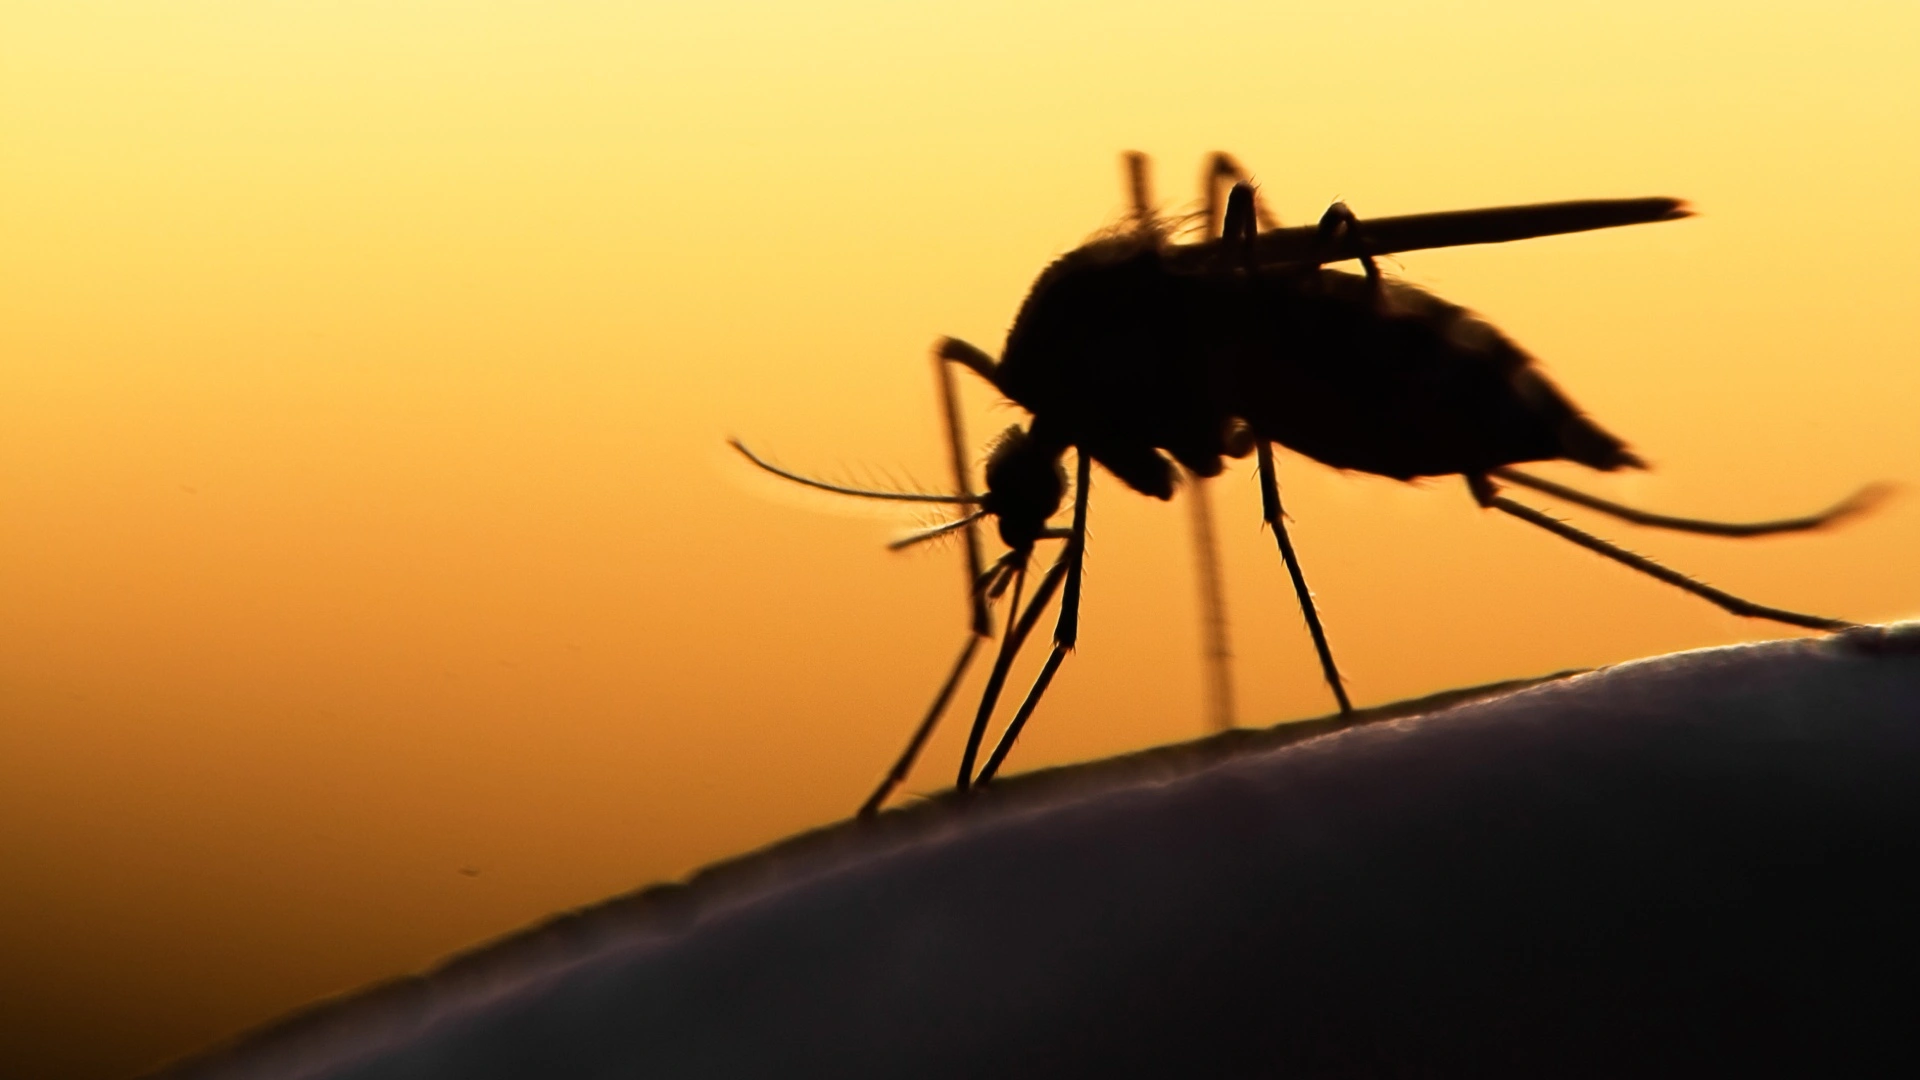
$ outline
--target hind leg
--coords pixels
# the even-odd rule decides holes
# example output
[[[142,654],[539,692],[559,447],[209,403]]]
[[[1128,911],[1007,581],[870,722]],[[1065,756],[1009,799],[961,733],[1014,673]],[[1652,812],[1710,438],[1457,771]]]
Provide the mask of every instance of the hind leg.
[[[1856,623],[1761,605],[1708,585],[1569,525],[1544,513],[1514,502],[1498,494],[1498,490],[1486,476],[1470,476],[1466,478],[1477,503],[1485,507],[1499,510],[1630,568],[1702,598],[1735,615],[1764,619],[1809,629],[1833,631],[1850,628]]]
[[[1638,525],[1699,534],[1742,538],[1821,530],[1870,511],[1890,494],[1891,489],[1882,483],[1867,485],[1826,510],[1799,517],[1752,522],[1723,522],[1660,514],[1617,503],[1507,467],[1492,469],[1490,475]]]

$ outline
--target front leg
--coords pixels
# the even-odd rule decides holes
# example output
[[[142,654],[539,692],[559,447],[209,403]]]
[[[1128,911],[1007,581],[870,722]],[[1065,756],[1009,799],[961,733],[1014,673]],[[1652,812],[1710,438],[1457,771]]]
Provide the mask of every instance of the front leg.
[[[896,788],[905,781],[924,746],[936,727],[981,643],[990,634],[975,632],[969,634],[963,648],[921,722],[915,729],[904,749],[872,793],[856,812],[858,817],[867,818],[877,813]],[[1010,552],[971,585],[975,602],[983,612],[987,604],[996,599],[1025,563],[1015,564],[1015,556]]]
[[[1014,572],[1014,591],[1009,608],[1007,626],[995,664],[990,675],[965,746],[955,788],[964,793],[974,782],[973,769],[985,732],[1013,661],[1068,572],[1073,550],[1070,544],[1049,570],[1023,613],[1020,607],[1020,590],[1024,583],[1024,565]]]
[[[936,344],[936,354],[941,360],[960,364],[972,370],[991,385],[997,387],[997,363],[990,354],[960,339],[948,337],[940,339]]]
[[[1087,519],[1091,456],[1082,447],[1077,454],[1078,460],[1073,521],[1061,559],[1066,566],[1066,589],[1055,631],[1053,649],[1022,704],[977,778],[979,785],[988,783],[1001,766],[1065,657],[1076,644]],[[1035,615],[1041,597],[1036,595]]]
[[[971,488],[961,413],[949,363],[956,362],[948,351],[961,352],[960,346],[977,354],[980,350],[947,338],[936,351],[934,364],[938,389],[947,430],[949,457],[956,493],[962,500],[976,500]],[[976,638],[992,634],[985,597],[978,585],[983,575],[982,555],[977,523],[970,522],[963,527],[966,564],[966,579],[970,595],[970,627]],[[991,373],[993,365],[991,358],[980,352],[979,358],[985,361]]]

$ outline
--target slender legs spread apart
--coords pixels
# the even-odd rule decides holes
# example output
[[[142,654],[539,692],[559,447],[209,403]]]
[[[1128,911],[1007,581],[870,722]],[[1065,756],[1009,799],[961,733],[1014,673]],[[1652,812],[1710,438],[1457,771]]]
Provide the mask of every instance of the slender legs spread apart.
[[[863,818],[877,813],[893,790],[905,780],[925,743],[947,707],[954,692],[984,637],[979,633],[969,635],[959,657],[922,721],[916,728],[906,747],[877,788],[861,806],[857,814]]]
[[[1024,595],[1029,554],[1010,553],[977,574],[970,563],[979,548],[969,547],[969,612],[974,629],[904,750],[860,811],[863,816],[876,813],[907,775],[953,697],[969,665],[992,630],[986,616],[990,604],[1011,593],[999,649],[968,734],[956,785],[961,791],[989,782],[999,770],[1077,638],[1091,475],[1091,457],[1077,452],[1072,524],[1066,529],[1047,529],[1041,539],[1064,541],[1061,551],[1028,597]],[[1761,605],[1716,589],[1501,495],[1490,476],[1469,476],[1469,488],[1478,503],[1532,524],[1625,566],[1708,600],[1733,614],[1818,630],[1838,630],[1853,623]],[[1490,475],[1636,524],[1663,529],[1735,537],[1751,537],[1821,529],[1864,511],[1884,492],[1870,487],[1820,514],[1764,522],[1728,523],[1656,514],[1616,503],[1503,467]],[[1255,442],[1264,519],[1273,532],[1326,678],[1344,716],[1353,712],[1315,604],[1286,527],[1271,443],[1260,439]],[[986,760],[976,768],[990,723],[1015,659],[1056,595],[1062,598],[1049,657]],[[950,342],[941,357],[991,374],[992,359],[962,343]],[[957,470],[956,493],[971,498],[964,467]],[[958,409],[948,413],[957,444]],[[941,380],[944,396],[952,392],[943,366]]]
[[[895,788],[903,782],[945,710],[980,644],[992,632],[987,603],[1006,586],[1010,571],[1004,559],[988,571],[983,571],[977,524],[971,520],[963,526],[971,634],[934,701],[898,759],[860,809],[860,817],[875,814]],[[949,442],[949,456],[957,497],[970,500],[975,497],[972,491],[961,414],[950,364],[961,363],[991,381],[996,362],[983,352],[963,342],[948,339],[932,358]]]
[[[1072,525],[1065,539],[1065,547],[1014,634],[1008,634],[1001,644],[1005,662],[1010,663],[1047,601],[1044,591],[1064,567],[1065,588],[1054,636],[1054,646],[1042,670],[975,781],[984,784],[997,772],[1067,653],[1076,645],[1083,573],[1086,526],[1092,462],[1086,453],[1078,452]],[[976,717],[962,765],[958,788],[966,790],[973,755],[996,700],[1000,684],[991,680]],[[996,675],[1003,670],[997,660]]]
[[[873,815],[907,776],[982,642],[992,631],[987,606],[1011,586],[1012,594],[1002,643],[966,745],[956,787],[963,789],[990,778],[998,769],[1076,637],[1091,458],[1079,454],[1073,528],[1066,530],[1047,529],[1040,538],[1067,541],[1058,559],[1045,574],[1023,612],[1021,602],[1027,570],[1025,553],[1010,553],[982,573],[975,522],[966,524],[971,634],[937,696],[898,759],[860,809],[861,816]],[[1047,605],[1065,583],[1066,594],[1055,636],[1055,647],[1042,673],[978,777],[973,772],[986,728],[1014,659]],[[948,364],[962,364],[992,383],[996,364],[988,354],[964,342],[949,338],[940,345],[935,356],[936,376],[946,417],[957,496],[972,499],[958,404]]]
[[[1042,538],[1065,540],[1064,547],[1023,608],[1022,601],[1027,568],[1025,556],[1014,552],[1001,559],[972,585],[973,599],[983,606],[1011,585],[1011,594],[1002,641],[966,743],[955,787],[961,790],[987,782],[997,772],[1062,662],[1077,640],[1087,506],[1091,459],[1079,454],[1072,529],[1050,531]],[[1054,646],[1037,679],[977,776],[974,767],[989,723],[1015,658],[1063,583],[1066,589],[1054,634]],[[859,811],[863,817],[875,813],[906,776],[942,714],[985,634],[971,634],[949,675],[899,758]]]
[[[998,769],[1067,653],[1076,643],[1078,623],[1091,458],[1079,453],[1072,528],[1058,535],[1066,543],[1054,565],[1048,570],[1024,611],[1020,606],[1021,584],[1026,573],[1024,564],[1014,567],[1014,588],[1001,645],[965,745],[956,785],[962,792],[975,783],[986,783]],[[986,730],[1015,657],[1064,581],[1065,589],[1054,635],[1054,646],[1044,668],[985,765],[976,777],[974,767]]]
[[[1091,457],[1078,447],[1071,527],[1044,529],[1039,539],[1064,541],[1061,551],[1028,597],[1023,597],[1031,551],[1011,552],[983,570],[977,527],[984,509],[934,532],[965,531],[970,634],[931,705],[897,760],[860,810],[861,816],[875,814],[909,773],[984,640],[993,633],[989,605],[1011,592],[1001,642],[968,735],[955,785],[961,791],[989,782],[998,772],[1077,638],[1091,473]],[[1494,477],[1642,526],[1731,537],[1763,536],[1823,528],[1868,509],[1885,491],[1870,487],[1818,515],[1772,521],[1728,524],[1649,513],[1504,467],[1465,478],[1477,502],[1552,533],[1625,566],[1703,598],[1732,613],[1817,630],[1838,630],[1852,623],[1757,604],[1702,583],[1499,494]],[[1286,526],[1271,441],[1255,437],[1252,449],[1256,451],[1264,520],[1273,532],[1325,676],[1344,718],[1354,713]],[[1192,478],[1193,520],[1202,585],[1202,603],[1212,711],[1216,724],[1231,724],[1225,620],[1210,517],[1197,476]],[[1217,154],[1204,178],[1208,235],[1242,240],[1243,273],[1261,273],[1251,240],[1260,232],[1275,227],[1232,158]],[[979,506],[982,500],[972,492],[959,410],[949,364],[961,364],[993,384],[997,365],[991,355],[951,338],[941,345],[934,362],[948,430],[955,495],[912,498]],[[990,722],[1016,657],[1056,594],[1062,599],[1049,656],[985,762],[976,767]],[[1336,203],[1320,221],[1321,250],[1359,250],[1368,281],[1379,287],[1379,272],[1359,242],[1361,223],[1345,205]],[[1158,230],[1150,209],[1144,158],[1129,158],[1129,189],[1139,229]],[[894,498],[902,496],[856,491],[789,474],[740,450],[757,464],[782,476],[829,490]],[[1219,189],[1234,184],[1223,205]]]

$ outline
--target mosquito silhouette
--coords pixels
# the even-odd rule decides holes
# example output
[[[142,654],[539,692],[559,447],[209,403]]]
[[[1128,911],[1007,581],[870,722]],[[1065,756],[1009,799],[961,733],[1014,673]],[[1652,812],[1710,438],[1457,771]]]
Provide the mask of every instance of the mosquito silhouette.
[[[1262,208],[1253,185],[1231,156],[1215,154],[1206,168],[1202,242],[1174,243],[1172,225],[1151,213],[1144,155],[1126,156],[1132,205],[1128,227],[1075,248],[1042,271],[1017,315],[999,360],[959,339],[942,339],[933,351],[954,480],[952,493],[887,492],[841,485],[782,469],[732,442],[754,465],[790,481],[841,495],[961,507],[961,517],[893,542],[895,550],[958,532],[966,545],[970,635],[925,716],[860,813],[875,813],[909,772],[983,641],[993,635],[990,607],[1008,597],[1000,645],[963,751],[956,784],[962,792],[995,776],[1076,640],[1093,462],[1139,493],[1168,500],[1183,469],[1194,481],[1219,475],[1227,458],[1256,457],[1265,522],[1274,533],[1326,680],[1344,717],[1353,711],[1285,523],[1272,447],[1274,442],[1326,464],[1401,480],[1460,474],[1479,506],[1498,510],[1740,615],[1830,631],[1853,623],[1761,605],[1695,580],[1501,495],[1497,478],[1639,525],[1743,538],[1821,528],[1868,508],[1883,491],[1869,487],[1822,513],[1775,522],[1729,523],[1653,514],[1522,473],[1514,463],[1565,459],[1602,471],[1646,467],[1621,440],[1585,416],[1515,343],[1465,309],[1379,272],[1375,256],[1418,249],[1495,242],[1678,219],[1690,213],[1681,201],[1664,198],[1577,201],[1362,220],[1336,202],[1315,226],[1280,228]],[[970,369],[1032,416],[1030,425],[1007,427],[987,452],[984,492],[974,493],[951,368]],[[1011,666],[1056,594],[1061,601],[1049,656],[984,764],[974,767]],[[1216,699],[1226,690],[1225,623],[1216,591],[1204,616],[1220,634],[1206,645]],[[1206,507],[1197,504],[1193,515],[1202,581],[1219,582]],[[1028,566],[1042,541],[1060,541],[1061,551],[1026,598]],[[1007,552],[984,566],[977,525],[991,517]],[[1064,459],[1070,448],[1075,458],[1070,524],[1052,525],[1069,492]],[[1359,275],[1326,268],[1347,259],[1360,262]]]

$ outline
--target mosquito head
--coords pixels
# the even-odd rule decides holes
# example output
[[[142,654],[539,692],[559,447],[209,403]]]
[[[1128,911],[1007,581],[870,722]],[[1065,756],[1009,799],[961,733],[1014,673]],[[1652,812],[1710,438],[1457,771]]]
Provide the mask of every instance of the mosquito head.
[[[1000,535],[1008,547],[1020,552],[1030,551],[1046,528],[1046,522],[1060,509],[1066,489],[1066,475],[1060,460],[1060,450],[1047,447],[1018,425],[1009,427],[995,443],[989,455],[985,471],[987,489],[981,509],[997,518]]]

